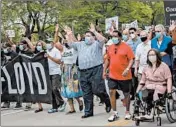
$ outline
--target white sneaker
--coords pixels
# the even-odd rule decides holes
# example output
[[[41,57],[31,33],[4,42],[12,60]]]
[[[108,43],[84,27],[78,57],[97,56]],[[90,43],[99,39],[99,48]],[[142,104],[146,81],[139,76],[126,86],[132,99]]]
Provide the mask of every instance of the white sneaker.
[[[126,113],[125,118],[125,120],[130,120],[131,119],[131,115],[128,113]]]
[[[142,118],[140,119],[145,119],[149,120],[153,118],[153,116],[151,115],[145,115],[140,117]]]
[[[64,111],[66,107],[66,103],[64,101],[64,104],[59,107],[58,109],[61,113],[62,112]]]
[[[107,119],[109,120],[107,121],[111,122],[115,121],[119,118],[118,113],[115,113]]]

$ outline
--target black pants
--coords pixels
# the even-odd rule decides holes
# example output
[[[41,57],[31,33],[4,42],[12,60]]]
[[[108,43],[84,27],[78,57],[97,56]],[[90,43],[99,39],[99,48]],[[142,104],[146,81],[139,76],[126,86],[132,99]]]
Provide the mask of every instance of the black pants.
[[[105,101],[106,106],[110,106],[110,100],[105,88],[105,83],[103,78],[102,77],[103,71],[103,67],[104,66],[100,65],[93,68],[85,70],[80,70],[80,84],[83,92],[83,96],[85,107],[85,115],[92,114],[93,114],[93,94],[97,95],[104,103]]]
[[[135,77],[134,73],[135,69],[134,68],[130,69],[132,70],[132,84],[131,93],[132,97],[134,97],[138,86],[138,79],[139,78]]]
[[[61,77],[58,73],[57,75],[50,75],[50,78],[52,86],[52,108],[55,109],[56,109],[64,103],[63,97],[62,99],[60,92],[61,84]]]

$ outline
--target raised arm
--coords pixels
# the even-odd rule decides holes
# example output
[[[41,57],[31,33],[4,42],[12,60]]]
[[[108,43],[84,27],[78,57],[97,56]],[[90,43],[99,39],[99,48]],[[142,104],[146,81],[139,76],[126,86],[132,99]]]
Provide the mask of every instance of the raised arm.
[[[94,33],[98,41],[103,45],[107,40],[104,36],[97,32],[93,23],[90,24],[90,29],[89,30]]]
[[[30,49],[33,51],[35,50],[35,48],[30,40],[26,37],[24,39],[27,43]]]
[[[55,29],[54,41],[54,45],[59,51],[63,52],[63,47],[61,43],[60,44],[58,35],[59,31],[59,25],[57,23]]]

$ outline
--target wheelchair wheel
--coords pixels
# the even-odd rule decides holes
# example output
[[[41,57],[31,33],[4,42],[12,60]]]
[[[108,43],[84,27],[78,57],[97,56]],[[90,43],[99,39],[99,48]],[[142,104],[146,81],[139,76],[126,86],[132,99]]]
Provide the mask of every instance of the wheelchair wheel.
[[[136,120],[135,123],[136,126],[139,126],[140,125],[140,121],[138,120]]]
[[[166,98],[166,105],[165,109],[166,111],[166,115],[169,121],[172,123],[176,122],[176,100]]]
[[[161,117],[157,117],[157,126],[161,126]]]

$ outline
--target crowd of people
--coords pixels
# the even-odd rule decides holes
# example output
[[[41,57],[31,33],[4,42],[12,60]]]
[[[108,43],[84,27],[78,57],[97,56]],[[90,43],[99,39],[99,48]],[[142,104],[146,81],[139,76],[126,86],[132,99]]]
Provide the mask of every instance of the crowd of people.
[[[84,35],[75,37],[75,36],[71,29],[67,26],[64,27],[65,34],[62,40],[59,36],[59,26],[56,25],[55,30],[55,34],[53,38],[48,38],[44,41],[39,40],[35,45],[31,41],[30,37],[25,37],[18,44],[14,44],[7,36],[7,42],[2,44],[1,48],[3,57],[1,57],[1,65],[2,67],[15,58],[17,55],[22,54],[32,56],[40,52],[46,52],[45,57],[49,58],[48,59],[49,72],[52,88],[52,108],[48,110],[48,113],[54,113],[60,111],[65,111],[66,103],[63,98],[67,98],[70,109],[66,114],[72,114],[76,112],[74,105],[74,99],[76,99],[79,105],[79,109],[81,112],[84,108],[84,114],[82,118],[92,117],[94,114],[94,95],[100,98],[100,103],[105,104],[105,110],[107,113],[112,112],[112,114],[108,119],[109,122],[115,121],[119,118],[117,110],[116,101],[120,96],[125,96],[121,100],[126,109],[125,118],[127,120],[131,119],[130,103],[141,90],[146,90],[153,91],[153,100],[159,99],[157,93],[165,94],[166,90],[169,94],[171,92],[174,80],[173,79],[174,62],[173,47],[176,43],[176,24],[172,24],[169,29],[169,31],[166,31],[165,27],[160,24],[152,27],[149,31],[132,27],[121,31],[115,30],[110,32],[108,36],[104,37],[103,32],[92,24],[90,24],[90,28]],[[34,112],[37,113],[43,111],[42,103],[38,102],[38,109]],[[23,108],[19,98],[16,104],[15,109]],[[9,108],[10,102],[6,101],[1,108]],[[27,103],[25,109],[26,110],[30,110],[33,103]],[[81,99],[83,96],[84,104]],[[151,116],[145,116],[148,118]]]

